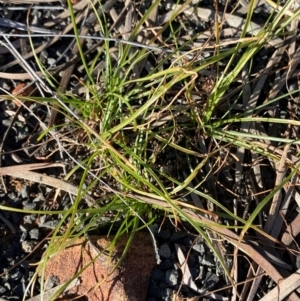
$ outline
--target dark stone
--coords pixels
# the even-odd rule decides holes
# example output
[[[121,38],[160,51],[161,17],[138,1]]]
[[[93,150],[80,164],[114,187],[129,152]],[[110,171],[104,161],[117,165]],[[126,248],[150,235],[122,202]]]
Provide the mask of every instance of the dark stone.
[[[219,278],[216,274],[208,272],[206,275],[206,278],[204,284],[206,289],[209,290],[213,289],[218,282],[219,282]]]
[[[22,242],[26,240],[28,234],[26,231],[22,233],[20,240],[20,242]]]
[[[178,275],[179,277],[178,271],[174,270],[175,269],[171,269],[166,272],[166,283],[171,286],[173,286],[177,285],[178,279]]]
[[[191,252],[188,256],[188,266],[191,267],[195,267],[193,266],[197,265],[197,260],[195,255]]]
[[[165,274],[166,273],[164,273],[160,270],[157,268],[156,269],[152,271],[151,275],[152,279],[157,280],[162,280]]]
[[[12,288],[13,293],[20,297],[23,297],[24,292],[23,288],[23,284],[22,283],[18,283],[17,285]]]
[[[205,254],[202,259],[201,264],[203,265],[210,266],[214,266],[215,264],[214,258],[209,254]]]
[[[163,261],[162,262],[159,267],[161,270],[166,270],[170,269],[173,265],[171,261],[167,259]]]
[[[188,246],[188,247],[192,245],[193,241],[190,237],[187,237],[183,239],[182,243],[187,246]]]
[[[182,239],[187,236],[187,233],[182,231],[177,232],[173,233],[170,239],[171,242],[177,242],[177,241]]]
[[[10,278],[14,281],[16,281],[22,277],[23,277],[23,274],[18,270],[14,269],[10,275]]]
[[[189,269],[191,274],[194,279],[197,278],[199,271],[199,269],[195,268],[191,268]]]
[[[164,258],[169,258],[171,255],[171,251],[169,245],[165,243],[166,244],[161,245],[159,248],[159,255]]]
[[[0,287],[0,294],[3,295],[6,291],[5,287],[1,286]]]
[[[161,300],[162,296],[162,293],[160,288],[153,279],[151,279],[149,285],[148,290],[148,294],[150,297],[154,297],[157,298]]]
[[[163,230],[159,232],[155,235],[157,238],[166,239],[170,238],[171,234],[170,230],[166,229],[167,230]]]

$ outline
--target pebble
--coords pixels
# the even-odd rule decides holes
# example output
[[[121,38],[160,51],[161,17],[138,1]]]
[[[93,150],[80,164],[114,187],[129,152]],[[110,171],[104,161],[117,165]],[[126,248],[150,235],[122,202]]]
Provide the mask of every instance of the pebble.
[[[29,200],[25,200],[27,201],[23,201],[22,204],[24,209],[27,210],[34,210],[36,207],[36,203],[33,203]]]
[[[151,279],[149,284],[148,291],[148,295],[152,297],[159,298],[161,301],[162,296],[162,293],[160,288],[153,279]]]
[[[57,227],[58,221],[59,220],[50,220],[52,221],[48,221],[42,224],[40,224],[40,227],[43,227],[49,229],[55,229],[56,225]]]
[[[0,294],[2,295],[6,292],[6,288],[2,286],[0,286]]]
[[[191,252],[188,257],[188,265],[192,267],[196,265],[197,263],[197,259],[198,255],[197,257]]]
[[[28,232],[24,231],[21,236],[20,241],[21,242],[25,241],[27,237],[27,233]]]
[[[193,242],[193,240],[189,237],[185,237],[187,238],[183,239],[183,244],[187,246],[191,246]]]
[[[15,281],[21,278],[23,275],[19,270],[14,270],[14,271],[11,275],[10,273],[10,278]]]
[[[173,265],[171,261],[168,259],[167,259],[163,261],[162,262],[160,265],[160,269],[162,270],[166,270],[170,269]]]
[[[54,66],[56,62],[56,59],[49,57],[51,58],[47,58],[47,62],[49,66]]]
[[[207,266],[214,266],[215,264],[214,258],[209,254],[204,254],[203,258],[202,259],[201,264]]]
[[[171,251],[169,245],[166,243],[162,245],[159,248],[159,255],[164,258],[170,258],[171,256]]]
[[[206,275],[205,283],[205,287],[208,291],[209,290],[213,289],[215,285],[219,282],[219,278],[216,274],[208,272]]]
[[[199,269],[195,268],[191,268],[189,269],[191,274],[194,279],[197,278],[197,277],[199,273]]]
[[[36,241],[32,241],[26,240],[22,242],[22,250],[26,253],[31,253],[36,245],[37,245],[37,242]]]
[[[15,294],[21,297],[23,297],[24,294],[23,285],[22,283],[18,283],[17,285],[12,288],[12,290],[14,293]]]
[[[32,228],[29,232],[29,235],[30,239],[35,240],[39,240],[40,234],[39,229],[35,228],[33,230]]]
[[[25,215],[23,218],[24,224],[32,224],[32,223],[35,219],[36,218],[32,215]]]
[[[170,230],[168,229],[166,230],[164,230],[159,232],[155,235],[157,238],[166,239],[170,238],[171,234]]]
[[[173,269],[171,269],[166,272],[166,279],[165,279],[167,284],[171,286],[173,286],[177,285],[178,279],[178,271]]]
[[[157,268],[153,270],[151,275],[152,279],[157,280],[162,280],[164,278],[165,274],[166,273],[164,273],[160,270]]]
[[[170,238],[170,242],[177,242],[177,241],[182,239],[187,236],[187,233],[182,231],[178,231],[178,232],[173,233],[171,237]]]
[[[194,244],[192,248],[194,249],[192,250],[194,250],[200,253],[200,254],[204,254],[205,253],[205,249],[203,244]]]

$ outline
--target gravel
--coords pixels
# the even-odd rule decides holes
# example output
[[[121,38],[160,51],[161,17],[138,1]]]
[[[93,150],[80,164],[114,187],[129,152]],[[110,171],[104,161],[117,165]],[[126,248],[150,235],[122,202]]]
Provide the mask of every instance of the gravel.
[[[190,298],[198,296],[201,291],[212,290],[217,287],[220,282],[220,276],[217,275],[217,266],[213,255],[211,254],[209,249],[202,240],[196,237],[192,237],[188,232],[175,230],[172,224],[165,223],[163,229],[160,231],[164,233],[162,235],[158,232],[156,232],[159,226],[155,224],[151,226],[157,242],[159,246],[159,253],[161,261],[157,268],[153,270],[150,283],[149,285],[147,301],[156,300],[160,300],[173,301],[172,296],[180,290],[183,295]],[[181,270],[176,249],[175,244],[179,244],[187,259],[185,266],[189,269],[193,281],[198,284],[199,291],[197,292],[183,282],[183,271]],[[168,232],[168,236],[164,234]],[[198,244],[193,243],[198,242]]]
[[[159,249],[159,255],[163,258],[170,258],[171,256],[171,252],[170,248],[168,244],[164,244],[160,246]]]

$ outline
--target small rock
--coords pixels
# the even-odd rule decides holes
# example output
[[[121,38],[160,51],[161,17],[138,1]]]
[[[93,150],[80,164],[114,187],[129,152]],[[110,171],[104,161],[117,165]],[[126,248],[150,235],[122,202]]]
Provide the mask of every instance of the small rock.
[[[200,254],[204,254],[205,253],[205,249],[203,244],[194,244],[192,248],[196,251],[200,253]]]
[[[25,253],[31,253],[36,245],[37,245],[37,242],[36,241],[32,241],[26,240],[22,242],[22,248]]]
[[[201,264],[208,266],[214,266],[215,264],[215,262],[213,258],[210,254],[205,254],[202,259]]]
[[[162,262],[159,267],[161,270],[166,270],[170,269],[173,265],[171,261],[168,259],[167,259],[163,261]]]
[[[182,231],[178,231],[178,232],[173,233],[170,239],[171,242],[176,242],[181,239],[182,239],[187,236],[187,233]]]
[[[191,251],[188,257],[188,266],[193,267],[196,265],[197,265],[197,258]]]
[[[21,242],[25,241],[27,237],[27,232],[23,232],[21,236],[20,241]]]
[[[40,234],[39,229],[35,228],[29,231],[29,235],[30,239],[35,240],[39,240],[39,238]]]
[[[3,295],[6,291],[5,287],[1,286],[0,287],[0,294]]]
[[[10,278],[14,281],[16,281],[22,277],[24,275],[18,270],[14,270],[12,274],[10,274]]]
[[[183,243],[184,245],[189,247],[190,246],[192,245],[193,241],[190,237],[185,237],[187,238],[183,239]]]
[[[155,235],[157,238],[166,239],[170,238],[171,234],[170,230],[166,229],[167,230],[163,230],[159,232]]]
[[[22,232],[27,232],[27,228],[25,227],[21,224],[19,227]]]
[[[160,288],[153,279],[151,279],[149,284],[148,291],[148,295],[152,297],[157,298],[158,298],[160,301],[162,297],[162,293]]]
[[[44,200],[45,198],[43,194],[42,193],[38,193],[35,199],[33,199],[33,202],[39,202]]]
[[[191,275],[194,279],[197,278],[198,274],[198,272],[199,272],[197,268],[190,268],[190,271]]]
[[[174,270],[175,269],[171,269],[166,272],[166,283],[170,285],[171,286],[175,286],[177,284],[178,280],[178,271]]]
[[[27,200],[25,201],[23,201],[22,204],[24,209],[27,210],[34,210],[36,207],[36,203],[32,203],[31,201]]]
[[[55,65],[56,61],[54,58],[49,57],[48,59],[47,57],[47,61],[48,65],[53,66]]]
[[[46,224],[46,220],[47,216],[46,215],[42,215],[41,217],[40,215],[39,222],[39,226],[42,226],[45,222]]]
[[[23,218],[24,223],[27,224],[32,224],[32,223],[35,219],[36,218],[32,215],[25,215]]]
[[[165,275],[165,273],[164,273],[160,270],[157,268],[156,269],[152,271],[151,276],[152,279],[157,280],[162,280]]]
[[[165,243],[166,244],[161,245],[159,248],[159,255],[164,258],[169,258],[171,255],[171,251],[169,245]]]
[[[206,289],[209,290],[213,289],[218,282],[219,282],[219,278],[216,274],[208,272],[206,275],[205,283],[204,284]]]
[[[44,223],[39,225],[41,227],[42,227],[53,230],[58,224],[58,220],[54,220],[52,221],[48,221]]]
[[[204,257],[200,255],[198,256],[197,257],[197,262],[200,266],[201,265],[203,258]]]
[[[149,226],[151,230],[154,235],[155,236],[156,236],[158,232],[159,226],[159,225],[155,223],[153,224],[152,224]]]
[[[12,290],[14,293],[15,294],[20,297],[23,297],[24,294],[23,285],[22,283],[18,283],[17,285],[12,288]]]

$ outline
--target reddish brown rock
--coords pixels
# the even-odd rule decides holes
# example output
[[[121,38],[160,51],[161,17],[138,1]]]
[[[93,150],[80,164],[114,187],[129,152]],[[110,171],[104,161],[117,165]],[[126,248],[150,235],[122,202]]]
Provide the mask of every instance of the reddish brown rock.
[[[111,273],[122,253],[126,244],[128,237],[121,237],[114,248],[111,258],[104,254],[99,257],[88,268],[84,270],[80,276],[81,284],[64,294],[63,298],[69,298],[76,296],[85,296],[86,298],[81,300],[96,301],[141,301],[146,300],[147,289],[151,272],[156,263],[151,239],[148,233],[144,232],[138,232],[135,237],[126,256],[119,267]],[[84,239],[77,241],[71,246],[60,252],[48,261],[45,276],[46,280],[48,276],[57,276],[61,283],[68,281],[79,271],[95,258],[96,253]],[[99,250],[103,250],[111,241],[111,238],[103,237],[90,237]]]

